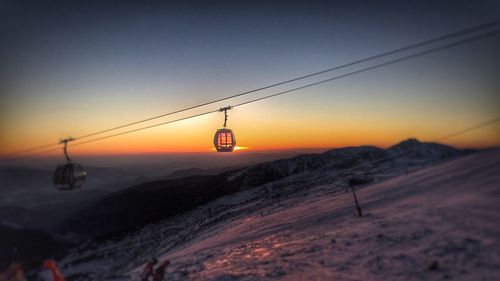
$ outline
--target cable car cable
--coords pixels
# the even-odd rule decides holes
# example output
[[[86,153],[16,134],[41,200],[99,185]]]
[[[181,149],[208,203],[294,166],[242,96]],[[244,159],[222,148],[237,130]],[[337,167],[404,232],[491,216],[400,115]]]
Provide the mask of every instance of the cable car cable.
[[[441,139],[437,139],[437,141],[440,141],[457,136],[462,134],[463,133],[468,132],[474,130],[479,126],[480,127],[492,124],[497,122],[500,121],[500,115],[499,117],[492,119],[488,121],[484,122],[480,124],[474,125],[457,132],[455,132],[440,138]]]
[[[429,54],[435,52],[454,47],[480,40],[500,34],[500,30],[497,30],[490,32],[451,43],[414,54],[406,56],[386,62],[354,71],[327,79],[305,85],[284,91],[262,97],[244,102],[231,106],[233,108],[241,106],[271,98],[314,86],[350,76],[371,70],[407,60]],[[193,115],[156,124],[107,136],[73,144],[71,146],[89,143],[135,132],[160,126],[193,118],[214,113],[220,112],[221,109],[204,112],[199,114]]]
[[[326,69],[280,82],[272,84],[259,88],[233,95],[207,102],[197,105],[178,110],[129,123],[111,128],[80,136],[74,139],[80,139],[89,137],[130,126],[149,121],[175,114],[183,112],[201,107],[234,98],[239,97],[260,91],[308,78],[337,70],[365,62],[373,60],[394,54],[420,47],[441,41],[449,39],[485,29],[496,27],[500,25],[500,20],[497,20],[484,24],[469,28],[456,32],[437,37],[421,42],[375,55],[369,57]]]
[[[246,95],[278,86],[301,80],[337,70],[365,62],[373,60],[398,53],[431,44],[450,39],[478,31],[495,27],[500,26],[500,20],[496,20],[469,28],[430,39],[403,47],[392,50],[344,64],[312,73],[269,85],[260,88],[225,97],[182,109],[159,115],[133,122],[87,134],[76,137],[73,139],[82,139],[127,127],[160,118],[194,109],[230,99]],[[10,154],[10,157],[17,155],[53,146],[59,145],[59,143],[52,143],[23,150]]]
[[[405,56],[385,62],[381,63],[337,76],[312,83],[273,94],[247,101],[231,106],[232,108],[237,107],[289,93],[339,79],[351,76],[371,70],[390,65],[439,51],[462,45],[480,40],[500,34],[500,30],[499,29],[450,43],[413,54]],[[106,139],[131,133],[164,125],[189,119],[213,113],[219,112],[221,110],[212,110],[206,112],[164,122],[144,127],[97,138],[82,142],[71,144],[74,146],[84,144]],[[79,138],[73,138],[76,140]]]
[[[435,52],[447,49],[476,41],[490,37],[500,34],[500,30],[494,30],[494,31],[486,33],[473,37],[458,41],[434,48],[414,54],[406,56],[386,62],[378,64],[358,70],[354,71],[327,79],[312,83],[302,86],[281,92],[269,95],[259,98],[237,104],[231,107],[236,107],[259,101],[271,98],[289,93],[295,91],[314,86],[335,80],[351,76],[368,71],[382,67],[390,65],[404,61],[414,58],[422,56]]]
[[[26,149],[15,152],[10,154],[9,157],[11,157],[19,154],[23,154],[34,151],[39,150],[50,147],[55,146],[60,144],[58,143],[50,143],[52,144],[48,144],[39,146]]]
[[[214,110],[216,111],[210,111],[198,114],[185,117],[164,122],[161,123],[135,129],[110,135],[97,138],[86,141],[76,143],[71,145],[72,146],[76,146],[89,143],[106,139],[123,135],[131,133],[148,129],[168,124],[185,120],[210,114],[219,112],[219,110]]]
[[[497,20],[470,28],[434,38],[421,42],[396,49],[379,54],[373,56],[330,68],[306,75],[287,80],[269,85],[259,88],[226,97],[193,106],[148,118],[111,128],[88,134],[77,137],[74,139],[81,139],[130,126],[149,121],[175,114],[194,109],[215,103],[242,96],[293,82],[344,68],[365,62],[390,55],[416,48],[467,34],[481,30],[499,26],[500,25],[500,21]]]

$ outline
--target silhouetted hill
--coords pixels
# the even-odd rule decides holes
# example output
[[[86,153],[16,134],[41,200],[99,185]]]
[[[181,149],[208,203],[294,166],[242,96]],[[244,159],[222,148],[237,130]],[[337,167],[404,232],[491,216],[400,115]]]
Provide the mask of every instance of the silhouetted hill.
[[[239,169],[237,168],[241,168],[237,166],[233,166],[231,167],[215,168],[209,169],[193,168],[183,169],[177,170],[169,174],[167,177],[163,178],[164,180],[183,178],[198,175],[216,175],[227,171]]]

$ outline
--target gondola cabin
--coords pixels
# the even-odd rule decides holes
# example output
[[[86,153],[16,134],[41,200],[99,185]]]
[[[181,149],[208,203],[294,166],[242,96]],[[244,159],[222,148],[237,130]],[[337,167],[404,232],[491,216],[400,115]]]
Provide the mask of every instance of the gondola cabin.
[[[67,146],[68,142],[75,140],[71,137],[66,139],[60,140],[60,143],[64,145],[63,148],[64,155],[66,159],[66,163],[58,165],[54,172],[52,180],[56,188],[61,191],[68,190],[78,189],[82,187],[85,181],[87,174],[84,168],[80,165],[72,162],[68,154],[67,150]]]
[[[80,188],[84,185],[87,174],[85,170],[81,165],[73,163],[66,163],[64,164],[58,165],[53,175],[53,182],[55,186],[58,190],[71,190]]]
[[[227,111],[233,108],[229,105],[228,107],[220,108],[219,110],[220,112],[224,112],[224,121],[223,128],[217,130],[214,137],[214,146],[217,152],[231,152],[234,150],[236,143],[235,135],[231,129],[226,128],[228,116]]]
[[[235,136],[232,130],[230,129],[225,128],[221,128],[216,131],[214,138],[214,145],[218,153],[219,152],[231,152],[233,151],[236,144],[236,141]]]

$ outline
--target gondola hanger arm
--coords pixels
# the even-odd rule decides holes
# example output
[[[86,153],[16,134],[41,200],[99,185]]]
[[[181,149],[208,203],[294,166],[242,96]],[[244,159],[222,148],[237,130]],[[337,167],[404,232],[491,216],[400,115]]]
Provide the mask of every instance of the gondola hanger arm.
[[[72,138],[73,137],[67,137],[69,138],[61,139],[60,139],[59,143],[64,145],[63,148],[64,154],[67,161],[70,162],[71,160],[67,152],[67,146],[68,142],[70,142],[76,139]]]

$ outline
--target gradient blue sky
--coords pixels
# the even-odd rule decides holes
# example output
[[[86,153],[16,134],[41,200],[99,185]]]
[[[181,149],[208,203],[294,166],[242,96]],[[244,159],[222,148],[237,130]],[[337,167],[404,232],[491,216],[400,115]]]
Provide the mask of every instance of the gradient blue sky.
[[[500,18],[500,1],[324,1],[268,1],[183,1],[173,4],[162,1],[24,1],[3,1],[1,5],[0,82],[0,145],[3,153],[51,142],[68,135],[80,135],[266,85],[493,20]],[[370,143],[385,146],[407,137],[417,137],[429,140],[500,114],[498,50],[500,41],[497,37],[317,87],[267,102],[254,104],[231,112],[229,124],[237,131],[240,145],[260,149],[296,147],[329,147]],[[203,151],[209,149],[213,131],[222,124],[222,116],[213,115],[171,126],[78,148],[81,153],[110,153],[188,151]],[[500,126],[493,126],[450,142],[462,146],[498,145]]]

